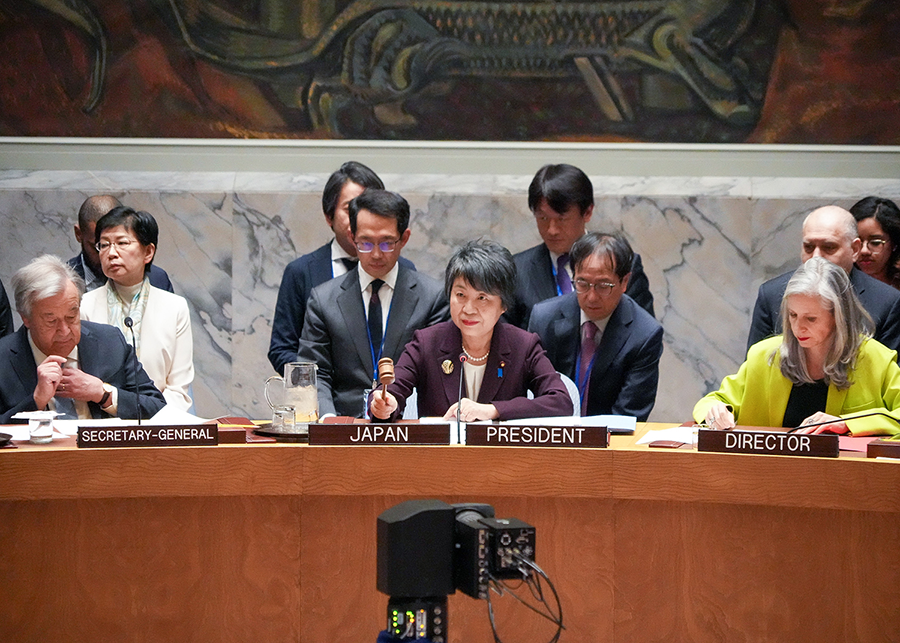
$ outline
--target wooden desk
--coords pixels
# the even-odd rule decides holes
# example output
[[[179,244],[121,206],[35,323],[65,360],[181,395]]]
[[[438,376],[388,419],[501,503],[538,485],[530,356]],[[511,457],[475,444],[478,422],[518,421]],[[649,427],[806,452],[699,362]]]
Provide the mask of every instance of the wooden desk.
[[[633,437],[617,437],[609,450],[448,447],[310,447],[303,445],[228,445],[200,448],[85,450],[53,446],[0,451],[0,641],[301,641],[305,643],[373,641],[384,626],[386,598],[375,590],[375,519],[382,510],[409,498],[488,502],[500,517],[516,517],[537,526],[537,561],[553,579],[562,599],[566,628],[561,641],[592,643],[608,641],[898,641],[900,629],[900,463],[851,458],[837,460],[733,455],[635,448]],[[457,594],[450,597],[450,638],[454,643],[491,642],[485,602]],[[506,643],[543,643],[554,629],[505,598],[498,603],[499,632]]]

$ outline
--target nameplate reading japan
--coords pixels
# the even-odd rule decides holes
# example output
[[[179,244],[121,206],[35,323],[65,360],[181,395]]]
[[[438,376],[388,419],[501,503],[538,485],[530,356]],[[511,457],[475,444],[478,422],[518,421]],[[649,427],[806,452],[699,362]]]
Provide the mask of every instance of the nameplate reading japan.
[[[768,455],[782,455],[838,458],[839,454],[839,437],[834,434],[820,434],[812,435],[777,432],[732,430],[726,431],[700,429],[698,433],[698,451]]]
[[[450,425],[445,423],[439,424],[371,423],[325,424],[317,423],[309,425],[309,445],[450,445]]]
[[[521,447],[525,446],[548,447],[578,447],[607,448],[609,443],[608,427],[594,426],[540,426],[501,424],[467,424],[466,429],[466,444],[477,446],[512,446]]]
[[[77,436],[77,447],[82,448],[147,447],[200,446],[214,446],[218,444],[218,427],[214,424],[205,424],[201,425],[168,425],[164,426],[132,425],[79,426]]]

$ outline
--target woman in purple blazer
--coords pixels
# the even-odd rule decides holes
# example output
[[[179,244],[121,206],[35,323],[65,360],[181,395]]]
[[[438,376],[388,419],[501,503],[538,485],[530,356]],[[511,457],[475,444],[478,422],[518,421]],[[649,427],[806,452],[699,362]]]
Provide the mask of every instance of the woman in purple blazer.
[[[465,421],[568,415],[573,413],[572,402],[565,386],[547,357],[537,335],[499,321],[501,315],[515,301],[516,269],[509,250],[489,240],[465,243],[451,258],[445,273],[445,289],[450,301],[451,320],[417,331],[395,366],[395,382],[390,385],[385,400],[379,392],[371,395],[370,414],[375,419],[392,420],[400,416],[413,389],[417,389],[419,417],[458,418]],[[533,392],[533,400],[525,397],[529,390]]]

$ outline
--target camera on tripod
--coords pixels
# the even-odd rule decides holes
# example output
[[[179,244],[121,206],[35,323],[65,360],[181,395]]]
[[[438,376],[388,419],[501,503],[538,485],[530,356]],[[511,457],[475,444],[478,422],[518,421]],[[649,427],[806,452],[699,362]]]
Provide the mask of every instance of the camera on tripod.
[[[526,579],[533,571],[536,529],[517,518],[497,519],[491,505],[474,503],[450,505],[438,500],[410,500],[388,509],[378,517],[377,536],[377,589],[388,596],[388,630],[394,641],[430,640],[434,643],[444,643],[447,639],[447,596],[458,590],[476,599],[487,599],[491,582],[501,579]]]

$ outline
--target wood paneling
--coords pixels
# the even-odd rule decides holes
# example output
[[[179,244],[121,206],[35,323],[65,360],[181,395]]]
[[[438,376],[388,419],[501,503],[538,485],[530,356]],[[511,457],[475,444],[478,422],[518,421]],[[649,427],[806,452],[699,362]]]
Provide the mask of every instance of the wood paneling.
[[[375,590],[376,516],[385,509],[412,497],[493,504],[499,517],[517,517],[537,527],[537,560],[560,591],[566,628],[561,640],[576,643],[651,641],[896,641],[900,626],[900,555],[900,466],[890,462],[725,455],[635,448],[633,438],[616,438],[610,450],[447,447],[311,447],[300,445],[249,445],[202,448],[88,450],[25,447],[0,453],[0,641],[372,641],[384,626],[387,598]],[[452,643],[491,642],[486,603],[458,593],[450,597],[449,626]],[[555,629],[506,597],[496,600],[498,630],[505,643],[542,643]]]

